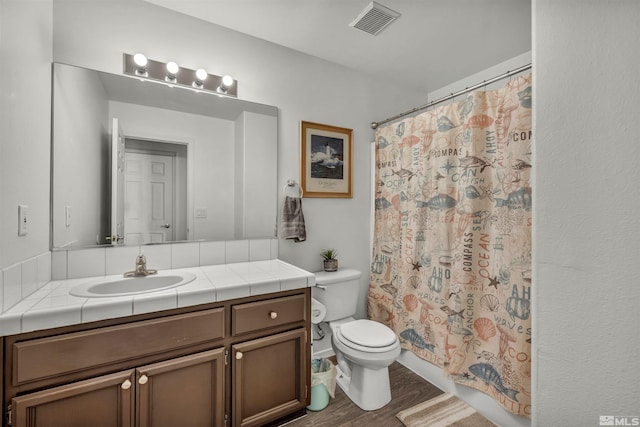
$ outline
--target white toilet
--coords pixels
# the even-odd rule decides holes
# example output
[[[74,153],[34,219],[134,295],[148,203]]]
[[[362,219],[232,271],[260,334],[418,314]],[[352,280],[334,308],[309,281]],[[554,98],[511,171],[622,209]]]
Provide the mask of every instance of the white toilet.
[[[379,322],[363,319],[356,320],[352,317],[355,313],[359,294],[361,272],[353,269],[340,269],[336,272],[316,272],[316,287],[312,288],[313,298],[323,306],[326,313],[322,321],[328,322],[332,332],[332,346],[338,362],[337,371],[337,383],[352,401],[364,410],[374,410],[385,406],[391,399],[388,366],[396,360],[400,353],[400,342],[392,330]]]

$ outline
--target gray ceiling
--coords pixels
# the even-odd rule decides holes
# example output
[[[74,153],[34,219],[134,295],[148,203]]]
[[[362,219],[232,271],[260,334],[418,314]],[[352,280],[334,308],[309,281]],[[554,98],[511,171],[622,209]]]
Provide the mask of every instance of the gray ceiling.
[[[435,90],[531,50],[531,0],[377,0],[383,5],[400,13],[401,17],[376,36],[348,26],[371,1],[367,0],[145,0],[152,3],[360,71],[387,79],[393,79],[409,88],[427,92]]]

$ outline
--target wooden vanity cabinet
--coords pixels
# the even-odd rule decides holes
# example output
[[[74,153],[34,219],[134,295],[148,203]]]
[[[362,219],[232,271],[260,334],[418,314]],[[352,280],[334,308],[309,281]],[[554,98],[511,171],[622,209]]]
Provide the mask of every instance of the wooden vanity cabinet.
[[[225,368],[225,348],[213,350],[158,363],[138,368],[136,375],[137,426],[144,427],[205,426],[224,426],[225,414],[224,408],[225,398],[224,386]]]
[[[12,410],[16,426],[50,427],[123,426],[159,427],[224,425],[224,348],[221,348],[154,364],[127,371],[102,376],[17,397],[12,400]]]
[[[19,426],[56,427],[61,426],[75,427],[88,426],[116,426],[129,427],[134,425],[134,406],[133,371],[121,372],[28,394],[14,398],[11,405],[12,425]]]
[[[309,402],[310,372],[310,310],[310,290],[296,290],[138,316],[4,337],[4,410],[3,425],[38,427],[115,426],[122,427],[225,426],[262,426],[304,411]]]
[[[232,383],[233,389],[232,410],[234,426],[248,427],[265,425],[270,422],[297,411],[303,411],[308,404],[309,396],[309,368],[308,330],[302,327],[287,331],[248,340],[232,345]],[[232,334],[238,336],[272,328],[276,326],[303,322],[309,318],[304,295],[297,295],[232,306]]]

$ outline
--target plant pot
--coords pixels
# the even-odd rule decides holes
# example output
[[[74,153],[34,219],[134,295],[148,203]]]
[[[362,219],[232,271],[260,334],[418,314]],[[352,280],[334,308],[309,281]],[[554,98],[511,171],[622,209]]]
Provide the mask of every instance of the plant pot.
[[[323,261],[324,265],[324,271],[329,272],[334,272],[338,270],[338,260],[336,259],[333,259],[329,260],[325,260]]]

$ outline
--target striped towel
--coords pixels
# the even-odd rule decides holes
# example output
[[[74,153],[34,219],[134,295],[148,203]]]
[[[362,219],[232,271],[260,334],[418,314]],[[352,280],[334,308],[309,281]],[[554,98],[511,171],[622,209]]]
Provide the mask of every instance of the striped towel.
[[[302,209],[302,199],[299,197],[294,197],[286,196],[283,204],[281,226],[281,237],[285,239],[291,239],[295,242],[301,242],[306,240],[306,231],[304,217]]]

